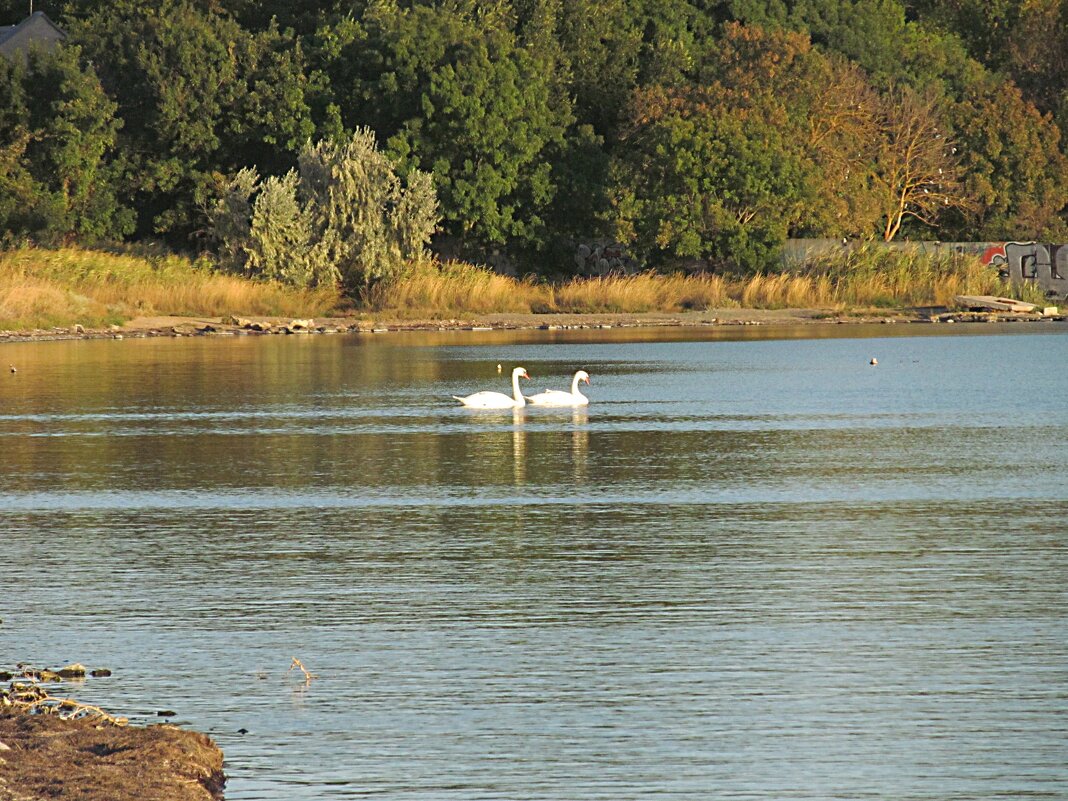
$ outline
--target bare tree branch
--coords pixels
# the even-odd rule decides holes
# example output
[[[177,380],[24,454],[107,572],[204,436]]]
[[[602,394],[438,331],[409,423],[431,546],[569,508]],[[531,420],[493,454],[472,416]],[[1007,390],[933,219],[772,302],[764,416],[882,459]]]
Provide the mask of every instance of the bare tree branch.
[[[936,93],[920,94],[907,87],[894,87],[883,97],[878,114],[879,131],[871,178],[882,199],[884,225],[882,234],[885,241],[891,241],[898,234],[905,219],[911,217],[933,227],[937,226],[940,215],[949,208],[968,209],[970,205],[960,180],[960,169],[957,148],[947,136],[940,108],[942,100]]]

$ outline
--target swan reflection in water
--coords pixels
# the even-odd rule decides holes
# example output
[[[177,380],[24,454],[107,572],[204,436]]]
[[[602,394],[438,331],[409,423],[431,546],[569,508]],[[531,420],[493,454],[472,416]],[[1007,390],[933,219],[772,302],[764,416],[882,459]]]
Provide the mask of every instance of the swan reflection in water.
[[[572,408],[571,419],[573,427],[571,435],[571,451],[572,457],[573,479],[577,482],[585,483],[588,476],[588,449],[589,445],[588,416],[587,408],[584,406]]]
[[[568,410],[572,429],[570,433],[570,446],[572,473],[573,481],[585,483],[588,477],[588,455],[589,443],[588,414],[585,407],[577,407]],[[513,475],[514,483],[518,486],[526,483],[527,475],[526,453],[528,432],[525,427],[527,416],[524,409],[517,408],[513,410],[512,441]]]
[[[523,424],[525,420],[524,410],[516,407],[513,411],[512,451],[513,459],[513,472],[514,482],[517,486],[526,483],[526,443],[527,433]]]

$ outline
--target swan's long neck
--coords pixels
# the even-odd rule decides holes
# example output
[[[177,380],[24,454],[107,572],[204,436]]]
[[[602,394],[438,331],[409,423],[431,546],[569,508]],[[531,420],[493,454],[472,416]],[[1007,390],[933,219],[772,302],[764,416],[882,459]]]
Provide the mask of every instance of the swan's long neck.
[[[527,404],[525,398],[521,392],[519,382],[520,373],[513,373],[512,379],[513,387],[513,397],[519,406]]]
[[[579,391],[580,376],[577,372],[573,379],[571,390],[571,395],[576,395],[580,394]]]

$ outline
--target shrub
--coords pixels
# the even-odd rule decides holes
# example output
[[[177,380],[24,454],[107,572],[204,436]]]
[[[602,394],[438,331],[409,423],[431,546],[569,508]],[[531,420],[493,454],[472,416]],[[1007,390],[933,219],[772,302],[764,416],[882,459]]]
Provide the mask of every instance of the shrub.
[[[247,168],[224,182],[214,201],[205,208],[212,237],[216,240],[221,264],[250,276],[282,281],[299,287],[339,283],[352,294],[364,294],[376,284],[397,277],[407,262],[421,259],[438,221],[437,201],[430,175],[414,170],[403,183],[390,160],[377,149],[373,131],[359,128],[346,144],[325,141],[306,145],[300,154],[298,171],[260,181],[254,168]]]

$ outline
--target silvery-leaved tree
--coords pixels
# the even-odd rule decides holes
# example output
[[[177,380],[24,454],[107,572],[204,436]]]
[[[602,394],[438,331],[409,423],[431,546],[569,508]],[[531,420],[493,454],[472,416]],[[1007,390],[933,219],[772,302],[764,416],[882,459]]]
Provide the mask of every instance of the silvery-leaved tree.
[[[336,271],[329,265],[316,263],[310,256],[312,237],[311,215],[298,199],[298,174],[291,171],[281,177],[269,177],[260,184],[251,215],[248,243],[245,248],[246,268],[251,274],[299,286],[310,286],[336,281]]]
[[[374,132],[362,127],[344,144],[325,140],[307,144],[300,153],[297,170],[261,181],[250,167],[224,182],[221,190],[205,210],[221,264],[243,274],[303,286],[339,283],[350,293],[359,294],[375,284],[396,277],[407,262],[421,258],[439,220],[437,199],[430,174],[414,170],[402,181],[389,158],[377,149]]]

